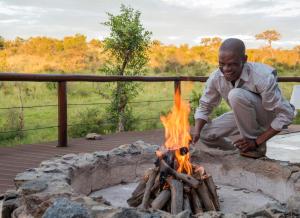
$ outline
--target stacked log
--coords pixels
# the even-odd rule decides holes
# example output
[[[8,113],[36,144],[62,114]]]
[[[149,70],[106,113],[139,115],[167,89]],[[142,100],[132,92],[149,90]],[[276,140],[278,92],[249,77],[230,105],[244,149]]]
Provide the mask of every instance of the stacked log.
[[[220,206],[216,189],[213,179],[210,175],[205,172],[203,168],[197,165],[193,165],[193,171],[191,176],[184,173],[179,173],[168,165],[164,159],[161,159],[157,165],[157,167],[147,170],[129,199],[127,201],[128,205],[132,207],[137,207],[145,209],[151,208],[163,210],[175,215],[184,210],[188,210],[193,214],[200,213],[206,211],[213,211],[220,210]],[[203,169],[202,171],[198,169]]]

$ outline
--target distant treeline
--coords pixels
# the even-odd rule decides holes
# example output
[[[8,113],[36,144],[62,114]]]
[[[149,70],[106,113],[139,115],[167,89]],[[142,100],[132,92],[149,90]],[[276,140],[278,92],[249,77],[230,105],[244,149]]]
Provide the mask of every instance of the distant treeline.
[[[63,39],[58,39],[46,37],[34,37],[27,39],[23,39],[19,37],[13,40],[6,40],[0,37],[0,72],[13,72],[36,73],[46,72],[65,73],[97,73],[108,57],[104,51],[103,42],[99,40],[95,39],[87,41],[86,36],[79,34],[75,34],[77,35],[64,37]],[[150,71],[158,74],[166,72],[191,75],[204,75],[217,65],[217,52],[221,42],[221,38],[203,38],[198,45],[191,47],[185,44],[179,46],[171,45],[165,45],[158,41],[154,40],[149,51],[149,56],[150,60],[148,64]],[[258,49],[248,49],[247,53],[249,57],[249,61],[261,62],[282,67],[289,69],[299,69],[300,61],[300,44],[292,49],[274,49],[269,45]]]

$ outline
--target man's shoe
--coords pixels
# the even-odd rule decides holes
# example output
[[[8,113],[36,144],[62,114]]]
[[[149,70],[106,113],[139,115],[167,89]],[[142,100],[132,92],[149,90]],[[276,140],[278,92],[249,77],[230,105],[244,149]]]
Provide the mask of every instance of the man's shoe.
[[[244,152],[240,152],[240,155],[243,156],[256,159],[263,157],[265,157],[266,153],[266,143],[264,143],[260,145],[256,150],[252,151]]]

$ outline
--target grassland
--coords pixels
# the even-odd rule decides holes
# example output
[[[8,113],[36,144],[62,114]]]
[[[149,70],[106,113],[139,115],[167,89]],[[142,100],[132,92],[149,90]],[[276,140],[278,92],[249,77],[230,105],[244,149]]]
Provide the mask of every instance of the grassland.
[[[0,97],[1,101],[0,112],[0,146],[12,146],[20,144],[38,143],[57,140],[57,92],[54,84],[48,83],[23,83],[5,82],[1,87]],[[108,87],[113,84],[73,82],[75,83],[68,83],[68,114],[69,134],[74,137],[79,137],[78,131],[74,133],[74,129],[78,130],[87,128],[88,126],[97,125],[98,121],[101,120],[101,125],[100,129],[102,133],[107,133],[104,126],[109,122],[105,120],[104,114],[106,105],[110,100],[106,98]],[[162,127],[159,119],[160,115],[165,113],[171,109],[174,89],[174,84],[171,82],[163,82],[159,83],[140,83],[142,89],[139,94],[130,104],[136,119],[134,129],[140,131]],[[203,89],[203,84],[198,83],[182,82],[182,94],[184,99],[195,99],[195,93],[200,94]],[[294,83],[281,83],[280,86],[284,95],[289,100]],[[29,131],[4,133],[4,132],[18,130],[19,117],[22,103],[24,112],[23,121],[24,125],[22,128]],[[213,116],[219,115],[229,109],[223,102],[220,107],[214,112]],[[90,116],[84,120],[82,118],[90,111]],[[300,124],[300,116],[294,122]],[[195,100],[191,104],[195,106]],[[14,107],[16,109],[5,109]]]

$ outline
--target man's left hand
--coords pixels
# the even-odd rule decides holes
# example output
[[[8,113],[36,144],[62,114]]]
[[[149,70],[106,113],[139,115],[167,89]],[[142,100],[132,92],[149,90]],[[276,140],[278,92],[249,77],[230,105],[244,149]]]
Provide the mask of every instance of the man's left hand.
[[[234,142],[234,145],[243,152],[251,151],[256,149],[256,144],[255,139],[241,138],[243,139],[238,139],[238,140]]]

